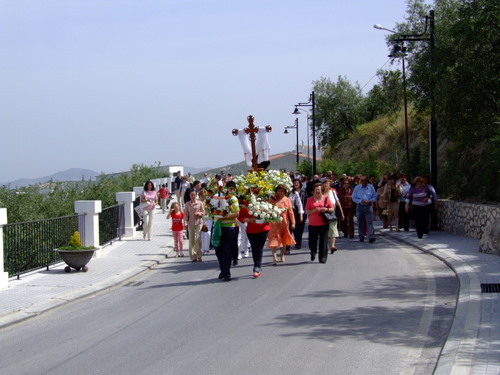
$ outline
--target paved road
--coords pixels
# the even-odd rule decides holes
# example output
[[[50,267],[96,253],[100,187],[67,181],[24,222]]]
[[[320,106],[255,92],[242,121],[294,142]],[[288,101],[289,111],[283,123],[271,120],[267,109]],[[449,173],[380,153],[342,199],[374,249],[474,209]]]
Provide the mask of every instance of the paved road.
[[[296,251],[276,267],[271,267],[269,252],[265,258],[267,263],[259,280],[251,278],[251,259],[244,259],[232,272],[234,281],[224,282],[217,279],[218,271],[214,254],[206,257],[204,263],[192,263],[184,257],[162,264],[146,274],[108,292],[70,304],[36,318],[3,330],[0,342],[0,374],[236,374],[431,374],[452,322],[458,287],[454,273],[436,258],[380,236],[374,244],[360,243],[354,240],[340,240],[337,247],[343,249],[330,257],[327,264],[311,263],[307,251]]]

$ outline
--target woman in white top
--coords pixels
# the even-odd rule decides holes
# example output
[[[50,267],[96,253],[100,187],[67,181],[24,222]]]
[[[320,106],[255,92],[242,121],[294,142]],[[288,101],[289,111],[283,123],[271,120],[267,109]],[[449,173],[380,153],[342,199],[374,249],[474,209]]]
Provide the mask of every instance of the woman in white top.
[[[295,182],[294,187],[289,194],[289,198],[292,204],[293,211],[295,219],[295,229],[290,227],[290,231],[294,236],[296,243],[299,244],[298,239],[296,235],[296,231],[299,226],[303,222],[304,208],[300,195],[296,189],[295,191]],[[290,254],[290,246],[287,246],[286,254]],[[303,225],[302,228],[303,231]],[[300,243],[301,245],[301,240]]]
[[[182,211],[184,211],[185,205],[184,197],[187,189],[191,188],[191,184],[188,180],[187,176],[185,176],[182,178],[182,182],[180,186],[180,194],[179,203]]]
[[[341,214],[340,220],[344,220],[344,214],[338,197],[335,189],[331,187],[332,181],[326,178],[323,182],[323,195],[329,197],[331,201]],[[329,223],[328,237],[330,240],[330,250],[332,255],[337,249],[335,245],[336,245],[336,239],[339,235],[338,228],[337,229],[338,224],[338,220]]]

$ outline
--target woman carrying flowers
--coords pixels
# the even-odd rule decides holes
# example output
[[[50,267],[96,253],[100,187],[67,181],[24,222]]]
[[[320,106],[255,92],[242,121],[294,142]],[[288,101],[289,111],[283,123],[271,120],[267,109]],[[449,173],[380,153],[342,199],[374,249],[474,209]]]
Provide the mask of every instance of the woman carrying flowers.
[[[257,202],[255,197],[259,195],[259,187],[255,186],[250,189],[252,194],[251,201],[248,206],[242,205],[240,207],[240,214],[238,218],[239,221],[246,223],[246,233],[251,247],[254,264],[253,269],[253,277],[256,278],[260,276],[262,271],[261,264],[262,262],[263,250],[270,228],[269,223],[259,219],[253,215],[261,214],[265,210]]]
[[[268,247],[271,248],[273,256],[273,265],[277,265],[277,247],[281,246],[281,261],[285,262],[285,254],[287,246],[295,244],[295,241],[289,230],[289,226],[293,230],[295,227],[295,221],[292,204],[290,200],[286,195],[288,190],[284,184],[280,184],[275,188],[276,196],[271,199],[271,203],[284,211],[281,214],[281,221],[270,223],[270,230],[268,236]]]

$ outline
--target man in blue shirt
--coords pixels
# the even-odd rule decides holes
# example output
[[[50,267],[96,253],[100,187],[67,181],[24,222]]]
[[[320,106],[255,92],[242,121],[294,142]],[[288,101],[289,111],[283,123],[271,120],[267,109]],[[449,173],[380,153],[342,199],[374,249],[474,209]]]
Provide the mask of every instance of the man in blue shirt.
[[[352,195],[352,199],[356,204],[356,213],[358,224],[358,230],[360,242],[364,242],[365,222],[368,228],[368,232],[369,242],[372,243],[375,241],[375,237],[373,225],[373,212],[372,205],[376,202],[377,194],[372,184],[368,184],[368,180],[366,175],[361,175],[360,183],[355,188]]]

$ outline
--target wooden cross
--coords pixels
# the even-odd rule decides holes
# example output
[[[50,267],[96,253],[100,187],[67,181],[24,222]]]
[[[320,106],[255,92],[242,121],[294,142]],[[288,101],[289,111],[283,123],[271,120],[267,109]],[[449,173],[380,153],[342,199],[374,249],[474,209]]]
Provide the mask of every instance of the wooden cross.
[[[254,126],[254,117],[250,114],[247,118],[249,125],[248,127],[243,129],[246,134],[249,134],[250,144],[251,142],[252,162],[252,167],[254,171],[262,170],[262,168],[259,168],[257,161],[258,158],[255,145],[256,139],[256,135],[259,129],[259,127]],[[238,129],[232,129],[232,133],[235,137],[239,133]],[[272,132],[272,126],[266,126],[265,128],[266,132]]]

